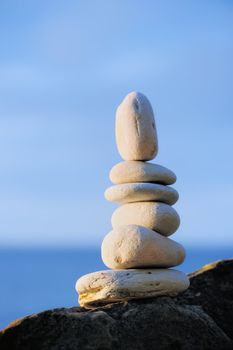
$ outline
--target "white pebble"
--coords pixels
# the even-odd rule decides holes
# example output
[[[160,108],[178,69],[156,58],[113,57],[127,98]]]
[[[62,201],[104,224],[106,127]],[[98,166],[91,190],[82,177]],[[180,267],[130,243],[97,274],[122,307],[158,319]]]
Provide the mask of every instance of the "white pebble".
[[[172,205],[177,201],[179,196],[177,191],[171,187],[158,184],[148,183],[129,183],[125,184],[121,184],[109,187],[105,192],[105,198],[110,201],[122,204],[133,202],[150,201],[154,201],[163,202]]]
[[[107,270],[99,271],[85,275],[78,280],[76,284],[76,289],[79,294],[79,305],[89,308],[113,302],[125,301],[132,299],[155,297],[164,295],[169,296],[174,296],[185,290],[189,287],[189,280],[185,273],[171,269],[133,269],[129,270]]]
[[[112,225],[114,229],[120,226],[133,224],[146,227],[151,229],[165,236],[168,236],[175,232],[178,228],[180,223],[180,219],[178,214],[175,209],[168,205],[163,203],[155,202],[137,202],[125,204],[116,209],[113,214],[111,219]]]
[[[142,182],[148,182],[157,183],[161,184],[168,185],[175,183],[176,179],[176,175],[170,170],[160,165],[146,162],[138,161],[125,161],[117,164],[111,169],[110,174],[110,180],[115,184],[129,183]]]
[[[119,153],[124,160],[150,160],[154,158],[158,151],[158,146],[157,135],[153,110],[149,101],[144,95],[138,92],[132,92],[127,95],[119,106],[116,113],[116,141]]]
[[[156,232],[144,227],[136,225],[125,225],[117,228],[106,235],[102,243],[101,251],[104,264],[108,267],[112,269],[144,268],[153,267],[169,267],[176,266],[182,263],[185,256],[185,252],[182,245]]]

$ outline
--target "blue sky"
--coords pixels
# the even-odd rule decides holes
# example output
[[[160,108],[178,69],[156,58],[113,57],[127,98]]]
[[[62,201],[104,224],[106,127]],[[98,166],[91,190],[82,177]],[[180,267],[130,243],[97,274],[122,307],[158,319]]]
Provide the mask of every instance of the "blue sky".
[[[175,206],[181,217],[181,226],[173,238],[186,245],[205,246],[233,245],[232,223],[233,173],[232,153],[233,149],[233,98],[232,94],[233,70],[233,5],[231,1],[93,1],[20,1],[2,0],[0,4],[0,157],[1,161],[0,182],[0,244],[18,246],[31,245],[42,246],[99,245],[105,234],[111,230],[110,217],[116,206],[105,201],[103,193],[110,184],[108,174],[112,166],[121,160],[115,145],[114,132],[115,109],[125,95],[132,90],[142,91],[150,100],[155,111],[159,140],[159,156],[153,161],[171,168],[177,174],[178,180],[174,187],[180,192],[180,200]]]

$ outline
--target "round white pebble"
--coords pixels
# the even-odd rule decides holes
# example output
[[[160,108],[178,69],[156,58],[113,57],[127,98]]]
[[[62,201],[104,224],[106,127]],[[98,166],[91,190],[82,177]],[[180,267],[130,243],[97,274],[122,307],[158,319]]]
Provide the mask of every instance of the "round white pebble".
[[[136,225],[125,225],[117,228],[106,235],[102,243],[101,251],[104,264],[108,267],[112,269],[144,268],[153,267],[171,267],[176,266],[182,263],[185,257],[185,252],[182,245],[156,232],[144,227]]]
[[[116,209],[113,214],[111,219],[112,225],[114,229],[120,226],[125,225],[135,224],[141,226],[149,228],[165,236],[168,236],[175,232],[178,228],[180,223],[180,219],[178,214],[175,209],[168,205],[163,203],[155,202],[137,202],[125,204]]]

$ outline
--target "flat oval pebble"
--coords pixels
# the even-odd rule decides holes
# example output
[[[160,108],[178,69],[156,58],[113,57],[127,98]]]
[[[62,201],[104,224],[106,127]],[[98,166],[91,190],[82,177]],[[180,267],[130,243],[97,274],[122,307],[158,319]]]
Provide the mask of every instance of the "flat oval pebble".
[[[171,205],[175,204],[179,196],[177,191],[171,187],[158,184],[148,183],[127,183],[125,184],[121,184],[109,187],[105,192],[105,197],[107,200],[121,204],[144,201],[154,201],[163,202]]]
[[[174,296],[185,290],[189,287],[189,280],[185,273],[171,269],[132,269],[130,270],[107,270],[99,271],[82,276],[76,283],[76,290],[79,295],[79,304],[87,308],[91,308],[113,302],[125,301],[132,299],[138,299],[155,297],[164,295],[169,296]]]
[[[150,267],[171,267],[179,265],[184,261],[185,255],[185,251],[182,245],[156,232],[144,227],[136,225],[125,225],[117,228],[106,235],[102,243],[101,252],[103,261],[106,266],[112,269],[146,268]]]
[[[150,160],[154,158],[158,151],[158,146],[157,135],[154,117],[153,110],[149,101],[144,95],[138,92],[132,92],[127,95],[119,106],[116,112],[116,123],[115,127],[116,133],[116,142],[119,153],[124,160]]]
[[[178,228],[180,223],[180,219],[178,214],[175,209],[168,205],[163,203],[155,202],[137,202],[125,204],[116,209],[113,214],[111,219],[112,225],[114,229],[120,226],[125,225],[129,225],[133,224],[146,227],[155,231],[165,236],[168,236],[175,232]]]
[[[115,184],[133,183],[140,182],[148,182],[157,183],[161,184],[168,185],[175,183],[176,179],[176,175],[170,170],[160,165],[146,162],[136,161],[126,161],[116,164],[111,170],[109,176],[111,181]]]

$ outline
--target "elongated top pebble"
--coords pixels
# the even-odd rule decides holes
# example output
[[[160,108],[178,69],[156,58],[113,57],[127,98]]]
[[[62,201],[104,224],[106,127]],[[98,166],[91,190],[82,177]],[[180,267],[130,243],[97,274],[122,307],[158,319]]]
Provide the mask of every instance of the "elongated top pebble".
[[[157,155],[158,147],[157,134],[153,110],[149,101],[144,95],[138,92],[132,92],[127,95],[119,106],[116,113],[116,141],[118,150],[121,156],[125,160],[140,160],[144,161],[153,159]]]
[[[124,161],[115,165],[111,170],[109,176],[111,181],[115,184],[131,183],[142,182],[148,182],[157,183],[161,184],[168,185],[175,183],[176,179],[176,175],[172,171],[165,167],[160,165],[147,162],[137,161]]]

